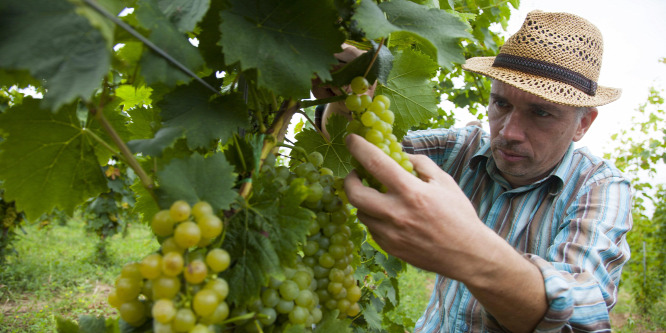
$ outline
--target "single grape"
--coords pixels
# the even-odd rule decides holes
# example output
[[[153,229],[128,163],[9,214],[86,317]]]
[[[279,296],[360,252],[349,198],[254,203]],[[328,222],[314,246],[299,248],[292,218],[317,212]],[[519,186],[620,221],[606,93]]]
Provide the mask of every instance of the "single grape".
[[[193,300],[192,304],[195,313],[200,316],[208,316],[214,312],[219,302],[217,295],[214,291],[207,289],[203,289],[196,293]]]
[[[361,98],[357,95],[353,94],[349,94],[345,100],[345,105],[349,110],[353,111],[357,111],[361,110],[361,102],[362,104]]]
[[[151,312],[152,312],[152,317],[156,320],[161,323],[169,323],[174,318],[176,313],[176,309],[172,301],[167,299],[161,299],[156,301],[153,305]]]
[[[120,316],[124,321],[133,326],[140,326],[144,322],[147,317],[147,313],[146,308],[144,304],[138,300],[133,300],[128,302],[123,303],[118,309]]]
[[[369,83],[366,78],[361,76],[356,76],[358,77],[353,78],[350,84],[352,90],[354,94],[359,94],[359,95],[364,93],[368,90],[369,86]]]
[[[119,300],[124,301],[129,301],[137,298],[142,288],[142,281],[137,279],[120,277],[116,282],[115,287],[116,296]]]
[[[199,260],[193,260],[185,267],[184,272],[185,280],[189,283],[194,284],[198,284],[204,281],[208,273],[208,270],[206,265],[203,261]]]
[[[181,283],[179,278],[166,276],[162,276],[157,278],[152,281],[152,299],[171,299],[175,297],[179,292],[181,287]]]
[[[311,152],[308,156],[308,159],[313,166],[318,169],[319,168],[322,166],[324,159],[322,154],[316,151],[313,151],[315,152]]]
[[[189,218],[191,211],[191,207],[186,201],[182,200],[176,200],[171,206],[169,210],[172,219],[177,222],[185,221]]]
[[[195,246],[200,241],[201,237],[201,231],[198,225],[191,221],[187,221],[179,224],[176,228],[174,234],[174,238],[177,245],[182,248],[186,249]]]
[[[170,210],[161,210],[153,216],[151,223],[151,228],[154,233],[158,236],[163,237],[170,236],[173,232],[174,225],[176,222],[171,215]]]
[[[196,325],[196,316],[193,311],[187,308],[180,308],[176,313],[172,321],[172,328],[177,332],[187,332]]]
[[[376,95],[373,99],[374,101],[378,101],[383,103],[386,109],[388,109],[390,106],[390,99],[385,95]]]
[[[158,254],[150,254],[142,259],[139,269],[143,277],[147,279],[154,279],[160,276],[161,274],[162,260],[162,256]]]
[[[206,283],[206,284],[203,289],[208,289],[214,291],[220,301],[224,301],[228,295],[229,291],[229,286],[226,280],[222,278],[215,278],[217,279],[213,279]]]
[[[223,227],[222,221],[216,215],[210,214],[206,214],[201,216],[197,221],[197,226],[198,224],[201,234],[201,238],[213,239],[220,235],[222,231]]]
[[[212,207],[208,202],[204,201],[200,201],[195,204],[192,208],[191,214],[193,215],[196,220],[199,220],[202,216],[209,215],[214,215],[213,209]]]
[[[206,256],[205,263],[210,267],[213,272],[217,273],[221,272],[225,270],[229,267],[230,263],[230,258],[229,254],[226,250],[219,248],[211,249]]]
[[[167,276],[171,276],[174,277],[178,275],[183,271],[184,261],[183,257],[180,253],[174,252],[169,252],[164,255],[162,259],[162,273]]]
[[[280,285],[279,290],[280,296],[285,300],[289,301],[293,301],[298,295],[298,293],[300,289],[297,283],[291,280],[286,280]]]

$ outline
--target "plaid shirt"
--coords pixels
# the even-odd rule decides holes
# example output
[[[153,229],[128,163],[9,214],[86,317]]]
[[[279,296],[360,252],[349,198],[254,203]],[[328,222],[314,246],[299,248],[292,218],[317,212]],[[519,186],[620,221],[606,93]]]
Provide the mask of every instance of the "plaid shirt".
[[[467,127],[456,130],[441,129],[411,132],[406,136],[403,145],[406,152],[427,155],[456,180],[475,208],[480,219],[541,270],[544,280],[548,305],[547,313],[537,327],[536,332],[610,331],[609,312],[615,304],[622,267],[629,259],[630,253],[625,236],[632,226],[630,182],[611,164],[590,154],[586,148],[575,150],[572,143],[562,160],[547,177],[531,185],[514,188],[499,174],[490,150],[489,135],[477,127]],[[497,321],[489,314],[462,283],[438,275],[430,301],[423,315],[416,324],[415,332],[489,332],[504,331]]]

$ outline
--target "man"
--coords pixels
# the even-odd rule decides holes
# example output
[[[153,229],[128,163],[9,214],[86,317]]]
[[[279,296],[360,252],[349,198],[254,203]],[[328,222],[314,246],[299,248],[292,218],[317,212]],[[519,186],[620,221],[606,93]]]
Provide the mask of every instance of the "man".
[[[409,133],[404,140],[404,148],[411,156],[418,178],[406,172],[377,148],[358,136],[349,135],[346,143],[353,156],[388,189],[385,194],[364,186],[355,171],[346,178],[345,187],[349,200],[358,210],[358,216],[383,249],[413,265],[438,274],[430,302],[415,328],[415,332],[580,331],[610,331],[609,313],[616,301],[621,268],[630,256],[625,236],[631,227],[631,192],[629,183],[614,166],[583,149],[574,149],[573,143],[582,138],[597,116],[597,107],[619,99],[620,90],[597,85],[603,48],[601,34],[590,22],[571,14],[534,11],[529,13],[521,29],[506,42],[497,57],[469,59],[463,68],[493,78],[488,114],[490,134],[477,127],[448,130],[441,129]]]

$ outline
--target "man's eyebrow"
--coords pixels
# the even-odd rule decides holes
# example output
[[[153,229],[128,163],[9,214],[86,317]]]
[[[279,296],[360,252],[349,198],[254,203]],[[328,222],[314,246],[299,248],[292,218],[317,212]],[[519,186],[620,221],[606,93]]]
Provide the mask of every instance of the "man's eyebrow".
[[[530,103],[528,104],[530,108],[543,110],[549,112],[563,112],[562,106],[558,104],[550,103],[540,103],[536,102],[534,103]],[[490,97],[495,100],[507,101],[509,100],[505,97],[499,94],[495,93],[490,93]]]

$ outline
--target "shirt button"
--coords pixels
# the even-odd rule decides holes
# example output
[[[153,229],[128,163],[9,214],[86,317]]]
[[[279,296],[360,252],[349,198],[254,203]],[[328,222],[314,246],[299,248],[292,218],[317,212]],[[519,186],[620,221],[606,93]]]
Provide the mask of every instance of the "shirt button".
[[[467,332],[469,329],[469,327],[467,323],[463,323],[461,326],[461,328],[463,332]]]

